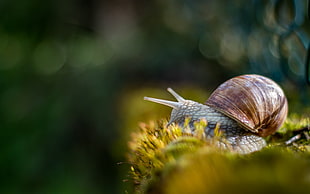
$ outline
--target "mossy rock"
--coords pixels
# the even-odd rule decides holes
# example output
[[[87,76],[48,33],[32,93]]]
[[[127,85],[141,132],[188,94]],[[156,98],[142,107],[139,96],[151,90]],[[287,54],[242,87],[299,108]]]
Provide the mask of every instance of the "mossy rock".
[[[245,155],[237,154],[226,150],[220,150],[211,142],[206,142],[202,134],[199,130],[203,129],[204,123],[202,122],[196,124],[198,132],[194,135],[182,132],[181,128],[175,125],[166,127],[168,121],[151,122],[147,124],[144,123],[140,124],[140,130],[132,134],[132,139],[129,143],[130,150],[128,154],[128,160],[131,165],[130,175],[133,181],[136,193],[301,193],[310,192],[310,147],[309,132],[310,122],[309,118],[303,118],[295,115],[291,115],[280,130],[272,136],[267,138],[268,146],[262,150],[257,152]]]

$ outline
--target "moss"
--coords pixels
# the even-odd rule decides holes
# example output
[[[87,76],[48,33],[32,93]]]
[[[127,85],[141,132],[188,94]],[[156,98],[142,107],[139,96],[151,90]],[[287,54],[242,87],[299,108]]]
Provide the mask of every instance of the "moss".
[[[273,135],[268,137],[267,139],[268,143],[273,144],[283,144],[287,146],[289,146],[293,149],[302,150],[307,149],[308,145],[310,145],[310,118],[305,116],[301,116],[296,114],[291,114],[286,120],[280,129]]]
[[[128,160],[131,164],[130,175],[135,185],[137,193],[276,193],[293,193],[310,191],[310,143],[305,134],[309,134],[309,118],[301,117],[295,115],[291,115],[280,130],[272,136],[267,138],[268,146],[262,150],[258,152],[246,155],[240,155],[227,151],[219,150],[214,144],[214,142],[205,142],[203,130],[205,126],[205,120],[195,123],[196,134],[185,133],[178,125],[167,126],[167,120],[161,120],[159,122],[141,123],[139,131],[133,133],[129,146]],[[304,135],[289,144],[286,142],[300,133]]]
[[[214,152],[200,152],[184,157],[180,162],[175,165],[176,170],[163,178],[164,185],[162,192],[167,193],[298,193],[304,191],[309,191],[309,178],[310,172],[309,165],[310,159],[283,148],[271,148],[260,152],[245,156],[226,154]]]

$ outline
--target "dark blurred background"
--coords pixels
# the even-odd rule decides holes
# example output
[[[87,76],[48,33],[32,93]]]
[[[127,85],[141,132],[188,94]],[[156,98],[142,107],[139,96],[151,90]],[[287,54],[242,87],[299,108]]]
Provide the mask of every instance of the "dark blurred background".
[[[128,0],[101,1],[97,0],[47,0],[43,1],[37,0],[1,0],[0,5],[0,137],[1,193],[118,193],[131,192],[131,184],[127,172],[130,165],[126,163],[127,142],[130,137],[130,132],[135,130],[139,122],[168,116],[169,109],[143,101],[145,95],[165,98],[169,98],[165,88],[172,87],[186,97],[203,102],[218,85],[232,76],[248,73],[255,73],[267,76],[278,82],[288,95],[291,113],[309,114],[309,62],[306,62],[309,51],[310,21],[307,1],[247,0],[226,1],[222,0],[201,0],[197,1],[179,0],[150,0],[146,1]]]

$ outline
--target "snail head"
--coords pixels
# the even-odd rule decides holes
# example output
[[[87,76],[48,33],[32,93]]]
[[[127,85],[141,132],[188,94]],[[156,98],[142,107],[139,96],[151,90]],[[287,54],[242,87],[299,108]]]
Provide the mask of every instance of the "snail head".
[[[195,117],[195,113],[198,112],[201,108],[201,104],[193,101],[191,100],[187,100],[182,97],[173,90],[171,88],[167,88],[168,92],[174,96],[178,102],[166,100],[148,97],[144,97],[144,101],[145,100],[165,105],[170,107],[173,108],[170,119],[168,125],[169,125],[174,122],[179,123],[183,123],[185,118],[187,117],[191,117],[191,118]]]

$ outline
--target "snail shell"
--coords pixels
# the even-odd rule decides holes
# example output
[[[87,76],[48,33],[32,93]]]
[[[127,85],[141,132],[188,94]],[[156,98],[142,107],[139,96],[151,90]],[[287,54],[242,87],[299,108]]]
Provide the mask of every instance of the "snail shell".
[[[231,118],[247,129],[263,137],[273,134],[283,123],[287,117],[288,107],[287,100],[281,88],[275,82],[268,78],[258,75],[252,74],[250,75],[244,75],[232,78],[219,86],[211,95],[205,104],[213,108]]]

